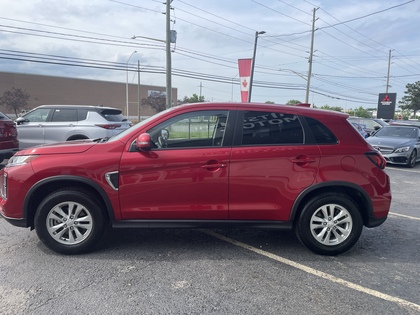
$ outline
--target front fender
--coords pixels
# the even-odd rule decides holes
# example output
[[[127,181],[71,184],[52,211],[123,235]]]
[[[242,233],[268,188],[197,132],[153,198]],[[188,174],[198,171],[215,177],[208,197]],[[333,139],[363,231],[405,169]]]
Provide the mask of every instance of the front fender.
[[[56,190],[71,187],[80,188],[87,192],[89,191],[97,196],[103,201],[106,212],[110,220],[115,220],[114,208],[108,195],[102,187],[97,183],[87,178],[78,176],[68,175],[57,175],[40,180],[29,189],[24,199],[23,206],[23,215],[27,222],[27,226],[31,226],[33,229],[33,220],[37,206],[42,199],[47,195]]]

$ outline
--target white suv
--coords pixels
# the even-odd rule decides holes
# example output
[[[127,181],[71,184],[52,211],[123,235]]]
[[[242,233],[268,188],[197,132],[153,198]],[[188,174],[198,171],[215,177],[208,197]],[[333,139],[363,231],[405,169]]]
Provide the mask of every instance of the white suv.
[[[128,128],[132,125],[122,114],[121,109],[99,106],[75,105],[42,105],[30,111],[16,120],[18,131],[19,148],[22,149],[33,146],[58,142],[74,140],[105,138],[113,136]]]

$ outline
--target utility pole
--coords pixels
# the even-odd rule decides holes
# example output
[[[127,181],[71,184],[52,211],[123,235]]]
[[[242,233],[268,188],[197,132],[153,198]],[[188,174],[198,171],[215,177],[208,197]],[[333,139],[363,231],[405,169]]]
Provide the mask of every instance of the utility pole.
[[[252,88],[253,84],[253,80],[255,64],[256,53],[258,36],[266,33],[265,31],[256,31],[255,33],[255,37],[253,55],[251,67],[250,80],[250,82],[248,94],[248,102],[251,102]]]
[[[170,12],[171,8],[170,5],[172,1],[173,0],[166,0],[166,107],[167,109],[171,107],[172,107],[172,93],[171,72],[171,42],[170,38],[171,34],[170,29],[170,23],[171,21],[170,16]]]
[[[202,91],[202,82],[200,82],[200,86],[198,87],[200,87],[199,100],[200,101],[201,101]]]
[[[389,52],[388,67],[387,79],[386,84],[386,94],[388,94],[389,82],[390,72],[391,56],[391,51],[392,51],[390,48]]]
[[[313,52],[314,40],[315,24],[316,18],[315,20],[315,15],[316,11],[320,8],[314,8],[313,11],[312,29],[311,44],[309,59],[308,61],[309,63],[308,75],[307,82],[306,92],[305,103],[308,103],[309,99],[310,79],[311,79],[312,71]]]

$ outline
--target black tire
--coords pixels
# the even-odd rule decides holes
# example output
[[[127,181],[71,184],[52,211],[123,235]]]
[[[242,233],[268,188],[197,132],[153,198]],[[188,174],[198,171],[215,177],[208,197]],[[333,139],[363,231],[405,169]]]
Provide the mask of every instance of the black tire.
[[[69,255],[85,253],[92,250],[101,238],[105,230],[106,226],[105,219],[98,202],[91,196],[81,191],[70,189],[59,190],[45,197],[38,207],[35,217],[35,229],[40,240],[49,248],[57,253]]]
[[[336,255],[341,254],[351,249],[357,242],[361,234],[363,227],[363,221],[360,213],[354,201],[344,194],[330,193],[325,193],[310,200],[306,203],[299,217],[296,227],[297,236],[304,245],[315,253],[323,255]]]
[[[412,168],[415,166],[417,158],[417,151],[414,149],[410,155],[410,156],[407,162],[407,167]]]

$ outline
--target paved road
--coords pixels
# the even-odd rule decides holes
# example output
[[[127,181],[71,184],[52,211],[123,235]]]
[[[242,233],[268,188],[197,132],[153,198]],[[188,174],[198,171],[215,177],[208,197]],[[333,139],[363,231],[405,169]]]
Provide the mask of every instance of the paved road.
[[[413,169],[389,166],[386,171],[391,175],[393,194],[392,212],[383,226],[373,229],[364,229],[361,239],[352,251],[337,257],[318,256],[305,249],[290,232],[255,230],[121,230],[108,232],[95,253],[77,256],[61,256],[46,249],[38,240],[34,231],[13,227],[0,218],[0,314],[210,314],[420,314],[420,296],[419,292],[420,274],[420,213],[419,206],[420,164]]]

